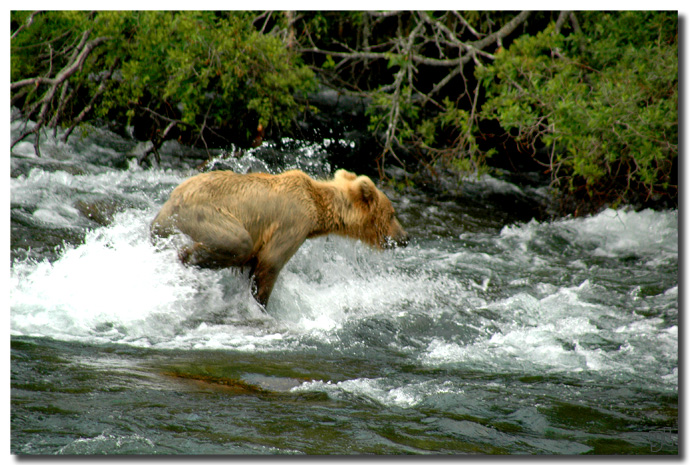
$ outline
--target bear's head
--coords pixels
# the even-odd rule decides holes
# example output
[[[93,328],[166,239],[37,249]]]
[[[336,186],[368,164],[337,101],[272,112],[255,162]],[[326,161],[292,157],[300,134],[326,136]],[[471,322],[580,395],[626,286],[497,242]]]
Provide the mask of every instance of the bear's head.
[[[379,248],[405,247],[408,243],[408,235],[401,225],[396,217],[392,203],[385,194],[378,189],[370,178],[366,176],[358,176],[353,173],[343,170],[338,170],[335,174],[334,180],[346,190],[349,199],[353,206],[353,218],[350,224],[353,229],[349,233],[372,246]]]

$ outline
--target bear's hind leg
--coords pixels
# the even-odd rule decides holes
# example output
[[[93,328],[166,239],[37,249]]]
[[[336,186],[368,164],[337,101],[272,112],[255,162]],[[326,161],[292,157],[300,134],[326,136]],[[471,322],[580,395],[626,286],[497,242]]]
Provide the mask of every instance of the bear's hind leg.
[[[180,212],[178,224],[179,229],[193,240],[194,244],[181,250],[180,255],[181,261],[186,264],[208,268],[220,268],[243,265],[251,258],[254,245],[250,235],[235,217],[220,215],[206,207],[198,206],[191,211]]]
[[[245,260],[242,259],[242,255],[237,253],[222,253],[216,250],[212,250],[203,243],[196,242],[190,246],[185,246],[180,250],[178,255],[182,263],[186,265],[212,269],[217,269],[243,265]]]

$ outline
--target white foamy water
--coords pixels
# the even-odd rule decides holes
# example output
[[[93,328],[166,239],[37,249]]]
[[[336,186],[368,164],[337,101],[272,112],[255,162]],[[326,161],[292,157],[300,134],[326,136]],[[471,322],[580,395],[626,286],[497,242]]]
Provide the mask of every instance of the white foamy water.
[[[172,248],[155,247],[149,239],[149,223],[172,189],[190,173],[171,170],[143,170],[132,164],[128,170],[101,169],[82,174],[36,170],[11,180],[12,205],[37,229],[67,228],[84,234],[82,243],[64,245],[53,260],[16,259],[11,266],[10,300],[12,334],[99,343],[109,342],[166,349],[222,349],[256,352],[315,350],[360,350],[362,339],[404,353],[421,366],[498,372],[574,374],[588,372],[624,379],[642,375],[672,386],[677,385],[677,282],[674,278],[678,252],[678,212],[607,210],[593,217],[510,225],[498,231],[467,233],[441,242],[418,237],[408,249],[377,252],[358,242],[335,237],[307,241],[282,271],[266,315],[252,299],[246,274],[238,270],[202,270],[181,266]],[[108,226],[95,225],[77,210],[74,200],[88,200],[116,197],[123,205]],[[369,380],[363,388],[410,406],[420,401],[414,392],[387,390]],[[239,170],[257,161],[251,153],[236,162]],[[317,150],[309,146],[300,156],[311,161]],[[303,388],[330,390],[316,383]]]
[[[166,348],[227,348],[250,351],[295,349],[307,337],[336,345],[347,327],[368,319],[383,319],[395,325],[415,316],[443,319],[468,331],[466,338],[419,332],[409,336],[420,343],[419,362],[429,366],[467,366],[511,371],[575,373],[590,370],[621,374],[637,372],[643,363],[649,371],[673,379],[672,367],[661,360],[677,348],[677,325],[668,325],[662,314],[652,318],[634,309],[652,306],[677,312],[677,283],[652,296],[636,297],[634,289],[621,295],[599,282],[607,273],[595,259],[638,257],[640,271],[670,262],[677,256],[677,216],[675,212],[616,212],[609,210],[590,218],[507,226],[497,235],[480,234],[477,240],[487,244],[487,250],[427,249],[418,243],[405,250],[378,253],[360,243],[335,237],[308,241],[282,271],[266,316],[251,299],[247,277],[237,270],[198,270],[180,265],[172,248],[155,248],[148,238],[148,226],[158,203],[148,194],[138,196],[153,206],[145,210],[130,209],[116,215],[112,225],[89,230],[82,245],[66,246],[56,261],[16,261],[11,268],[11,334],[130,344]],[[81,176],[41,172],[13,181],[13,203],[38,206],[33,215],[44,224],[80,226],[83,220],[63,198],[76,189],[123,194],[142,184],[167,185],[179,182],[180,174],[132,171]],[[563,246],[578,253],[573,260],[563,261],[555,247]],[[553,281],[554,260],[564,276]],[[596,296],[612,293],[611,302],[599,302]]]
[[[568,219],[550,223],[531,222],[527,224],[504,227],[498,238],[490,240],[503,252],[493,259],[481,256],[481,261],[494,268],[488,275],[494,276],[497,269],[509,276],[503,278],[511,292],[475,309],[480,315],[492,317],[483,321],[487,331],[474,340],[457,342],[446,338],[432,338],[420,356],[420,362],[428,366],[451,367],[471,367],[475,369],[539,374],[558,373],[600,372],[617,379],[629,379],[644,375],[656,381],[677,379],[677,282],[664,279],[662,275],[676,266],[678,249],[677,212],[631,212],[606,210],[598,215],[582,219]],[[644,288],[652,290],[652,295],[642,296]],[[660,267],[658,278],[653,272]],[[644,285],[631,285],[638,280]],[[559,249],[566,252],[559,256]]]
[[[121,154],[129,143],[102,132],[111,147],[101,147],[99,139],[47,144],[43,158],[32,157],[27,146],[18,147],[12,160],[11,197],[12,233],[10,280],[10,329],[12,337],[13,441],[24,453],[249,453],[254,452],[363,453],[536,453],[559,454],[677,451],[677,423],[679,302],[678,269],[678,215],[676,211],[605,211],[590,217],[508,224],[463,211],[468,202],[438,201],[418,193],[393,199],[405,227],[414,233],[409,248],[377,252],[358,242],[336,237],[308,240],[282,270],[265,314],[252,297],[246,273],[239,270],[203,270],[181,266],[172,243],[153,246],[148,225],[173,188],[193,172],[188,169],[123,167]],[[218,163],[237,171],[301,168],[316,176],[329,172],[326,148],[348,142],[335,140],[318,144],[287,140],[287,153],[269,145],[269,157],[252,150],[239,157],[218,158]],[[534,195],[503,181],[485,177],[471,189],[520,196]],[[233,379],[271,392],[234,393]],[[180,442],[180,431],[203,431]],[[57,405],[46,422],[44,411]]]
[[[372,379],[365,378],[349,380],[335,383],[330,382],[316,381],[305,383],[300,386],[292,388],[292,392],[324,392],[335,398],[345,398],[349,396],[356,396],[369,402],[390,407],[410,408],[426,403],[438,402],[438,396],[449,395],[456,397],[464,392],[449,381],[426,381],[413,383],[401,386],[382,378]]]
[[[155,247],[149,239],[149,221],[156,212],[148,210],[130,210],[116,215],[112,225],[87,232],[83,245],[65,247],[57,260],[36,262],[32,260],[16,261],[11,270],[12,331],[14,335],[48,336],[60,339],[119,343],[166,348],[229,348],[241,350],[281,350],[295,345],[300,335],[307,334],[326,339],[346,322],[378,315],[388,316],[388,309],[408,305],[431,305],[437,283],[431,278],[410,277],[395,270],[395,254],[374,252],[361,243],[339,238],[317,239],[306,243],[281,274],[266,315],[251,297],[247,276],[239,270],[203,270],[181,266],[174,250],[165,246]]]
[[[675,259],[678,255],[678,223],[677,212],[657,212],[649,209],[639,212],[607,209],[597,215],[585,218],[559,220],[551,224],[542,224],[534,220],[526,225],[505,226],[501,232],[501,237],[507,239],[510,244],[514,240],[524,250],[529,243],[538,244],[551,234],[555,234],[569,241],[572,245],[588,249],[595,256],[609,257],[644,256],[653,260],[662,259]]]

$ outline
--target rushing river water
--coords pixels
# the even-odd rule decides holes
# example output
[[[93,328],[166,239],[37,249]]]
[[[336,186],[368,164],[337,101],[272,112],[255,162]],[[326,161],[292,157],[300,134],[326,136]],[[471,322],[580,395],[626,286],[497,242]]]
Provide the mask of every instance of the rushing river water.
[[[590,218],[518,221],[499,204],[484,203],[481,194],[462,201],[388,192],[412,241],[408,248],[376,253],[359,242],[333,237],[307,241],[282,271],[265,315],[253,301],[246,276],[237,270],[213,271],[182,267],[171,250],[157,249],[148,238],[148,225],[173,188],[194,172],[181,162],[146,170],[121,160],[136,144],[99,130],[63,144],[45,137],[42,158],[35,158],[28,143],[16,146],[11,159],[11,251],[10,292],[11,360],[11,453],[23,454],[678,454],[678,211],[604,211]],[[234,170],[301,168],[316,176],[333,172],[324,155],[332,144],[349,144],[345,141],[326,140],[317,144],[291,144],[277,165],[266,162],[258,150],[227,162]],[[471,187],[479,191],[538,196],[542,193],[487,177]]]

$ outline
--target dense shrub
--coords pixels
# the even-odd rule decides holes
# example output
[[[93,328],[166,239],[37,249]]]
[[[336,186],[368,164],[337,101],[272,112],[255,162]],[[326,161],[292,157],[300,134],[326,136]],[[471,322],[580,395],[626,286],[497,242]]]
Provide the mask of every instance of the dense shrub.
[[[66,66],[81,37],[88,31],[88,40],[104,39],[89,55],[80,68],[54,96],[50,102],[51,114],[59,111],[62,124],[69,125],[104,83],[92,115],[109,121],[136,122],[146,139],[170,125],[190,143],[202,143],[211,138],[225,143],[251,140],[259,125],[289,127],[300,105],[294,97],[313,88],[315,81],[311,69],[300,64],[298,56],[287,48],[278,36],[260,33],[252,24],[255,13],[234,11],[221,13],[184,11],[178,12],[153,11],[131,12],[123,11],[81,12],[61,11],[40,13],[32,16],[32,23],[19,31],[19,27],[26,25],[30,12],[12,12],[12,24],[16,34],[11,43],[11,82],[38,76],[55,76]],[[29,114],[34,103],[42,100],[50,89],[49,83],[18,88],[12,97]]]
[[[610,205],[677,205],[678,109],[678,12],[648,11],[612,12],[460,12],[456,11],[330,12],[59,11],[61,12],[11,12],[11,103],[22,109],[22,116],[37,121],[17,141],[34,135],[38,150],[41,127],[70,127],[86,121],[133,128],[137,138],[152,140],[154,152],[164,139],[177,138],[183,143],[207,146],[247,145],[264,129],[287,129],[300,110],[309,106],[302,98],[320,82],[370,101],[367,113],[369,131],[379,137],[381,149],[370,158],[383,177],[385,164],[393,163],[434,175],[441,168],[477,175],[498,166],[528,166],[535,159],[549,175],[564,212],[584,213]]]
[[[674,166],[678,153],[678,103],[677,14],[662,12],[581,13],[582,31],[564,35],[554,32],[554,23],[535,36],[525,35],[515,40],[509,48],[498,53],[494,63],[477,71],[487,90],[487,99],[482,109],[482,118],[494,118],[528,149],[543,147],[541,161],[551,173],[556,186],[567,196],[575,196],[596,208],[604,204],[642,203],[677,196],[677,181],[674,177]]]

